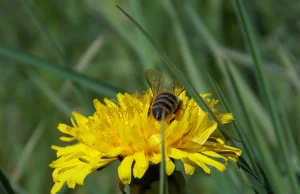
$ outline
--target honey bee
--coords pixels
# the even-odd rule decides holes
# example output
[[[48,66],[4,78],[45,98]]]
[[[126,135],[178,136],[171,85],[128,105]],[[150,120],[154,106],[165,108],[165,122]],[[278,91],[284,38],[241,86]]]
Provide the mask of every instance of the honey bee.
[[[185,90],[184,87],[182,87],[178,81],[173,81],[170,85],[169,89],[165,90],[164,88],[163,90],[164,79],[163,75],[159,71],[151,69],[149,69],[145,72],[145,76],[148,83],[152,91],[154,96],[152,101],[150,110],[152,115],[155,119],[160,121],[160,120],[168,118],[177,112],[177,111],[180,107],[182,103],[178,96],[181,93]]]

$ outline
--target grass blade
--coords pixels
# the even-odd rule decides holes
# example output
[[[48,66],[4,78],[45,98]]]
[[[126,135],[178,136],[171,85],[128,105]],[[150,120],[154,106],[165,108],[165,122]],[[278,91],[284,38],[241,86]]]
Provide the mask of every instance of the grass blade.
[[[78,84],[74,84],[75,89],[76,88],[75,92],[80,102],[84,108],[86,116],[87,115],[91,115],[93,114],[95,110],[91,99],[89,98],[88,93],[85,89],[85,88]]]
[[[245,155],[250,160],[252,167],[254,170],[254,172],[251,168],[247,163],[247,162],[242,155],[240,158],[239,165],[240,163],[241,167],[245,172],[249,180],[252,184],[255,190],[260,193],[265,193],[267,192],[263,183],[262,183],[260,172],[260,171],[257,166],[256,159],[257,157],[253,149],[252,143],[251,143],[247,137],[243,128],[238,122],[239,121],[233,120],[232,123],[236,133],[237,133],[242,143],[244,148],[243,155]],[[233,112],[220,88],[219,87],[213,78],[209,75],[211,81],[220,99],[224,105],[226,110],[226,112]],[[260,175],[258,178],[256,175]]]
[[[297,75],[297,71],[295,67],[291,60],[289,59],[288,54],[286,50],[282,45],[279,45],[278,54],[283,64],[287,71],[288,75],[294,84],[296,89],[299,94],[300,92],[300,77],[298,73]]]
[[[228,66],[228,70],[230,79],[235,91],[235,93],[237,96],[238,101],[242,109],[250,129],[252,129],[248,131],[252,132],[252,135],[254,138],[259,155],[261,159],[260,161],[263,167],[266,171],[269,176],[268,176],[273,183],[274,187],[274,190],[279,191],[280,194],[287,193],[286,188],[284,188],[282,184],[280,184],[281,180],[280,179],[281,176],[279,171],[274,161],[270,151],[268,150],[268,146],[266,142],[263,137],[261,130],[255,127],[255,126],[247,110],[246,102],[245,101],[242,97],[235,77],[232,73],[231,66],[233,65],[229,64]]]
[[[242,64],[244,66],[249,67],[253,67],[254,63],[252,57],[249,55],[238,51],[223,47],[223,46],[219,44],[211,34],[204,23],[203,22],[201,18],[189,4],[190,3],[186,3],[185,7],[185,12],[186,14],[190,19],[192,23],[199,35],[206,44],[211,51],[215,56],[221,56],[229,59],[236,63],[234,65]],[[263,62],[266,64],[265,69],[271,74],[275,76],[281,76],[289,82],[293,84],[297,87],[300,87],[298,86],[298,82],[295,82],[294,75],[290,76],[290,73],[288,69],[286,70],[278,65],[268,61],[269,62]]]
[[[57,108],[59,110],[67,117],[70,117],[72,112],[72,109],[67,106],[66,104],[51,88],[40,79],[39,78],[36,74],[30,71],[27,71],[28,75],[31,80],[45,95]]]
[[[231,59],[227,52],[222,49],[220,45],[211,34],[207,28],[204,24],[200,16],[198,16],[194,9],[187,3],[185,7],[185,12],[192,22],[192,23],[199,35],[204,41],[215,56],[218,65],[228,84],[228,75],[224,74],[226,71],[225,67],[224,60],[229,60]],[[258,121],[258,127],[263,127],[265,130],[268,138],[275,146],[275,136],[272,130],[272,126],[268,115],[261,105],[255,94],[249,88],[244,81],[240,79],[238,84],[244,85],[242,94],[247,97],[248,103],[250,104],[248,108]],[[229,83],[229,88],[233,87]],[[244,56],[240,56],[240,57],[247,58]],[[253,60],[251,58],[248,60]]]
[[[151,48],[149,44],[146,40],[144,36],[136,30],[135,31],[135,35],[130,38],[130,43],[128,44],[131,44],[137,52],[140,52],[141,60],[143,62],[144,70],[148,69],[149,68],[154,68],[155,62],[154,60],[156,57],[151,56],[151,52],[148,50],[151,49]],[[144,26],[146,26],[148,21],[145,20],[145,14],[143,11],[142,2],[138,0],[130,0],[129,3],[130,10],[132,10],[134,14],[135,18],[138,18],[138,21]],[[128,30],[126,30],[127,32],[128,34]]]
[[[49,45],[49,49],[47,50],[53,51],[56,57],[63,66],[66,66],[65,59],[64,61],[63,55],[59,46],[52,38],[47,30],[39,20],[39,19],[32,9],[32,7],[27,1],[23,1],[23,4],[26,10],[36,26],[42,33],[45,37]],[[79,61],[75,65],[74,70],[78,72],[80,72],[88,65],[90,61],[94,56],[102,44],[102,40],[100,36],[98,36],[98,37],[93,43],[90,47],[81,57]],[[74,87],[74,89],[80,101],[83,102],[82,104],[87,106],[89,112],[91,111],[90,106],[90,101],[87,97],[86,99],[87,94],[85,93],[80,93],[85,91],[83,89],[79,84]],[[61,88],[61,92],[62,99],[68,90],[72,85],[71,86],[71,81],[67,80],[63,84]]]
[[[154,68],[155,64],[154,58],[150,56],[149,55],[149,51],[148,53],[149,46],[144,43],[142,39],[138,38],[138,44],[135,37],[137,36],[135,31],[129,30],[117,20],[114,19],[114,15],[100,3],[97,7],[97,9],[95,9],[95,4],[92,5],[94,6],[90,8],[93,10],[99,11],[97,10],[99,9],[101,13],[100,13],[108,22],[111,26],[128,44],[136,53],[139,57],[143,66],[143,70],[145,70],[149,68]],[[143,44],[144,47],[142,49],[137,45],[140,45]]]
[[[81,73],[85,70],[92,60],[101,49],[103,45],[103,41],[102,36],[99,35],[83,53],[79,58],[73,69],[75,71],[79,73]],[[73,85],[75,90],[74,90],[77,95],[78,98],[81,103],[85,108],[87,114],[92,114],[94,110],[91,100],[88,96],[88,92],[85,90],[86,88],[79,84],[76,84],[72,85],[72,81],[66,80],[62,85],[60,89],[60,95],[63,99],[67,93],[71,88]]]
[[[278,111],[276,108],[273,97],[268,86],[267,81],[264,75],[263,68],[262,58],[260,54],[259,47],[256,39],[255,38],[254,31],[250,23],[246,10],[242,1],[240,0],[232,0],[235,7],[236,12],[239,18],[241,26],[245,34],[246,39],[254,62],[257,75],[258,82],[261,87],[264,99],[266,103],[270,113],[273,126],[274,127],[276,136],[279,143],[279,147],[283,155],[283,160],[290,180],[291,186],[293,193],[300,193],[300,189],[299,185],[297,181],[296,173],[294,173],[291,161],[290,160],[289,151],[287,145],[288,145],[285,139],[284,130],[281,123],[279,118]],[[276,187],[280,182],[279,180],[275,180],[279,182],[272,184]],[[280,179],[277,176],[276,179]],[[280,190],[280,193],[284,191]]]
[[[220,48],[220,47],[216,40],[215,40],[207,29],[206,27],[193,9],[187,2],[185,6],[185,11],[187,15],[190,19],[194,25],[195,28],[199,35],[200,34],[203,38],[203,39],[209,48],[215,55],[219,52],[221,51]]]
[[[50,52],[53,51],[56,57],[64,67],[65,65],[65,61],[62,54],[59,46],[53,39],[45,28],[39,20],[35,13],[33,11],[31,6],[28,1],[22,1],[23,5],[24,5],[25,9],[33,21],[34,23],[37,27],[44,35],[50,47]]]
[[[281,119],[285,129],[286,129],[286,137],[289,143],[290,151],[291,155],[292,153],[291,161],[293,162],[293,166],[295,166],[295,171],[296,171],[300,172],[300,167],[299,162],[300,164],[299,155],[298,150],[299,152],[299,150],[293,136],[292,130],[288,122],[287,116],[286,115],[284,111],[280,111],[282,112],[280,115]]]
[[[255,154],[250,142],[248,138],[247,138],[243,128],[241,126],[237,126],[237,121],[233,119],[232,123],[236,133],[239,137],[244,147],[246,154],[249,158],[253,167],[255,166],[255,161],[254,163],[255,158]],[[209,76],[214,88],[218,95],[220,99],[224,105],[226,112],[233,112],[226,99],[225,98],[224,94],[221,91],[221,90],[215,81],[211,76]]]
[[[201,88],[203,91],[207,91],[207,87],[206,80],[203,78],[207,78],[206,77],[205,71],[199,71],[199,68],[203,69],[205,68],[197,67],[196,62],[193,56],[186,36],[175,9],[171,1],[169,0],[163,0],[163,3],[165,8],[169,14],[170,18],[172,21],[174,27],[175,34],[178,41],[178,49],[179,49],[185,63],[185,70],[187,71],[189,79],[193,80],[193,83],[197,83],[197,88]]]
[[[8,194],[14,194],[14,192],[8,180],[5,176],[1,169],[0,170],[0,181],[4,188]]]
[[[57,75],[70,80],[77,82],[94,91],[100,94],[108,97],[111,98],[115,97],[116,93],[118,92],[122,92],[122,90],[112,86],[100,81],[97,81],[86,76],[82,74],[76,72],[67,68],[60,67],[50,63],[46,62],[41,59],[34,56],[26,52],[16,49],[10,48],[6,46],[0,44],[0,55],[10,58],[17,61],[20,61],[27,64],[28,65],[32,65],[39,68],[44,69]]]
[[[13,173],[12,176],[11,180],[14,186],[17,183],[25,169],[26,165],[27,162],[37,144],[41,137],[41,136],[45,129],[45,122],[43,119],[37,126],[30,138],[26,144],[24,148],[20,157],[19,158]]]

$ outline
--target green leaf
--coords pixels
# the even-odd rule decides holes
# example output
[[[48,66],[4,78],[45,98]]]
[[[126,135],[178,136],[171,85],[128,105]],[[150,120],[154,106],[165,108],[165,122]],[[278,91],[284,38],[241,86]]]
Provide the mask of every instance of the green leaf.
[[[14,185],[18,183],[18,181],[25,170],[26,166],[26,165],[36,146],[46,128],[45,124],[45,120],[41,120],[37,126],[34,130],[33,134],[32,134],[24,147],[23,151],[22,149],[22,154],[19,156],[17,164],[15,166],[14,171],[11,177],[13,178],[11,178],[13,185]]]
[[[163,0],[163,4],[168,13],[173,25],[175,35],[178,41],[177,45],[181,45],[177,47],[180,51],[179,53],[182,55],[184,62],[185,71],[187,72],[188,76],[193,82],[197,84],[195,87],[200,88],[204,91],[208,90],[207,89],[206,79],[206,71],[203,71],[203,66],[199,65],[197,65],[195,60],[192,54],[190,46],[188,43],[188,40],[186,36],[180,21],[177,13],[173,6],[173,3],[169,0]]]
[[[8,194],[14,194],[14,192],[8,180],[0,168],[0,180],[2,185],[7,193]]]
[[[256,174],[260,175],[259,169],[257,165],[256,159],[257,157],[253,149],[253,145],[251,143],[248,139],[246,133],[245,135],[244,128],[238,123],[239,122],[235,120],[233,121],[232,121],[236,134],[238,134],[238,138],[240,138],[241,142],[242,143],[244,148],[243,151],[243,156],[241,156],[238,164],[240,165],[240,166],[245,172],[248,177],[249,180],[251,181],[254,188],[258,193],[266,193],[266,189],[264,187],[264,183],[262,183],[260,178]],[[228,103],[224,95],[217,84],[213,79],[210,75],[210,77],[211,81],[218,95],[225,107],[227,113],[228,112],[233,112]],[[249,166],[248,162],[244,159],[244,155],[247,158],[249,158],[252,166],[253,167]],[[234,141],[231,145],[235,147],[236,147]],[[254,168],[254,171],[251,169]]]
[[[31,65],[48,71],[53,73],[66,79],[68,79],[81,84],[90,89],[98,93],[108,97],[111,98],[115,97],[116,93],[118,92],[122,92],[122,90],[115,87],[107,84],[103,82],[92,79],[82,74],[76,72],[70,69],[58,66],[47,62],[43,60],[24,51],[23,51],[5,46],[0,44],[0,55],[10,58],[14,60],[22,62],[26,64],[27,65]]]
[[[31,6],[28,1],[22,1],[23,5],[24,5],[25,9],[29,15],[33,22],[41,32],[42,32],[46,39],[49,45],[49,52],[55,51],[54,52],[54,53],[56,57],[64,67],[65,65],[65,61],[63,58],[63,56],[60,47],[53,39],[50,35],[46,28],[43,25],[40,21],[38,16],[34,13]]]
[[[228,64],[228,68],[229,76],[237,98],[238,99],[238,103],[241,107],[245,118],[249,127],[249,132],[251,132],[251,135],[254,139],[259,155],[260,160],[259,161],[263,168],[264,169],[265,169],[269,176],[267,177],[274,183],[275,183],[279,184],[281,175],[274,161],[271,153],[268,149],[268,146],[266,142],[263,137],[262,133],[260,129],[255,127],[255,126],[247,108],[246,102],[244,98],[243,100],[241,93],[241,89],[238,86],[236,79],[233,73],[232,74],[231,64]],[[284,189],[282,185],[275,185],[275,190],[281,191],[285,191],[285,187]]]
[[[40,79],[39,78],[35,73],[31,71],[27,71],[29,77],[32,81],[45,95],[57,108],[59,110],[68,117],[70,117],[72,112],[72,109],[67,106],[66,104],[56,92],[52,90],[49,86]]]
[[[263,94],[264,102],[266,102],[271,118],[272,122],[279,145],[280,151],[283,155],[283,159],[289,178],[293,192],[294,193],[300,193],[300,189],[299,185],[297,181],[296,173],[294,172],[290,158],[289,151],[287,145],[288,145],[285,138],[284,131],[285,130],[282,125],[279,118],[278,111],[275,105],[274,99],[270,91],[269,85],[264,75],[263,69],[263,64],[262,59],[259,48],[258,43],[255,37],[254,31],[251,26],[249,17],[244,6],[243,1],[239,0],[232,0],[243,31],[245,33],[245,37],[248,44],[254,62],[257,75],[258,82],[261,88],[262,94]],[[278,192],[282,194],[287,193],[284,188],[279,186],[281,184],[279,172],[276,174],[272,174],[276,176],[274,177],[270,174],[274,172],[269,171],[268,173],[273,180],[274,187],[278,189]],[[266,164],[270,164],[271,160]]]

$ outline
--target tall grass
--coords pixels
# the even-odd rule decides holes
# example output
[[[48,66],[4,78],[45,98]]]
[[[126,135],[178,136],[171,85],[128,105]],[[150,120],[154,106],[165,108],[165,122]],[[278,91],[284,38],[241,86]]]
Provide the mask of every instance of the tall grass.
[[[299,193],[299,183],[300,169],[299,160],[300,98],[298,57],[300,53],[297,21],[300,11],[298,5],[287,8],[284,2],[275,2],[267,1],[255,2],[235,0],[231,1],[139,1],[135,0],[125,1],[53,1],[46,2],[28,1],[18,4],[5,0],[1,9],[2,15],[0,37],[0,99],[0,153],[1,179],[0,193],[11,193],[9,184],[16,193],[27,194],[49,193],[53,183],[49,163],[55,159],[55,153],[49,148],[53,144],[58,144],[59,133],[56,125],[61,122],[68,123],[72,109],[87,115],[93,112],[91,103],[94,98],[115,98],[117,92],[134,92],[148,89],[144,75],[147,68],[158,69],[173,79],[177,78],[205,110],[209,111],[196,93],[212,92],[221,102],[219,109],[233,113],[235,117],[233,124],[219,127],[225,134],[231,134],[237,141],[227,141],[244,150],[238,167],[230,163],[227,171],[223,174],[213,170],[211,175],[206,175],[199,168],[193,176],[186,176],[186,184],[185,193],[250,193],[280,193]],[[75,190],[63,189],[61,193],[119,193],[116,163],[99,172],[94,172],[85,179],[85,186],[77,186]],[[116,3],[128,12],[145,30],[144,34],[117,8]]]

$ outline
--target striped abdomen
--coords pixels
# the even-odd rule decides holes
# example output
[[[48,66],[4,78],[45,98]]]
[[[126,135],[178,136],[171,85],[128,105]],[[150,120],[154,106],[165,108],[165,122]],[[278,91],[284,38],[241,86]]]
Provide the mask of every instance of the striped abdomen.
[[[168,92],[163,92],[154,97],[153,101],[152,102],[152,114],[155,119],[160,120],[163,118],[163,114],[165,118],[172,114],[174,114],[180,106],[181,102],[176,95],[173,94]]]

